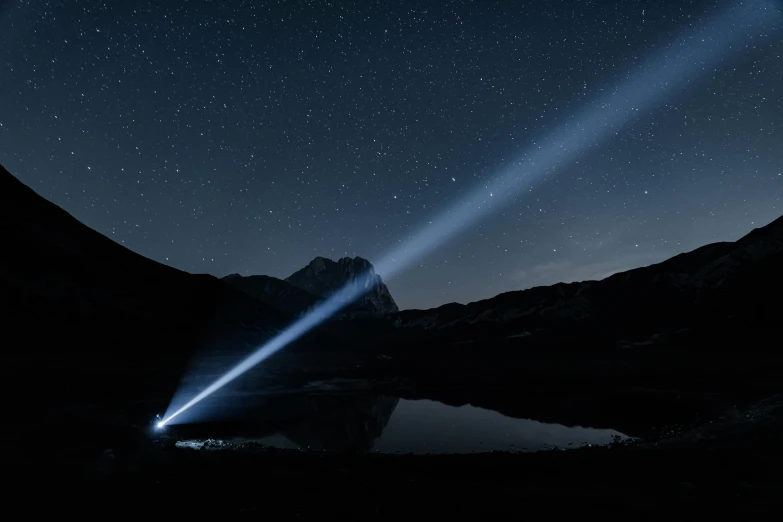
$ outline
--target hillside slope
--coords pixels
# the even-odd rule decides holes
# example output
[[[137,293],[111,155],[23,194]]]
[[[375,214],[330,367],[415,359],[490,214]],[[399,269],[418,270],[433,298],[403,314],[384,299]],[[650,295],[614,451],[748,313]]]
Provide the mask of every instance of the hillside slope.
[[[635,342],[687,329],[714,327],[715,331],[729,327],[763,329],[779,327],[779,318],[783,311],[783,221],[781,217],[764,227],[756,229],[737,241],[709,244],[690,252],[681,254],[660,263],[616,274],[603,280],[559,284],[503,293],[492,298],[466,304],[452,303],[428,310],[407,310],[385,316],[382,325],[377,321],[352,321],[356,330],[387,337],[432,339],[440,338],[457,342],[486,337],[532,339],[547,339],[547,343],[588,342],[610,344]]]
[[[0,315],[6,338],[25,350],[13,350],[16,357],[89,353],[127,355],[138,360],[148,357],[164,357],[174,354],[193,354],[203,348],[245,352],[248,346],[271,336],[291,322],[293,317],[209,275],[193,275],[153,261],[131,251],[81,223],[65,211],[41,197],[0,166],[0,234],[4,252],[0,259]]]

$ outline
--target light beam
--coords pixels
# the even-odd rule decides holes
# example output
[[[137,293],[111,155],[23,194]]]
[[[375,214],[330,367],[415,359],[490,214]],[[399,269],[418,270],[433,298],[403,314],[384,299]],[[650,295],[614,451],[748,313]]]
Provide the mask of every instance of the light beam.
[[[487,183],[474,189],[432,220],[421,231],[390,250],[377,265],[378,272],[389,278],[447,241],[474,222],[511,201],[523,191],[531,188],[548,173],[606,141],[634,120],[641,111],[646,111],[677,91],[685,88],[716,67],[721,60],[734,54],[780,22],[780,10],[772,0],[750,0],[732,5],[706,22],[688,31],[650,58],[626,80],[584,107],[547,137],[521,154]],[[349,284],[263,345],[198,394],[159,423],[161,427],[303,335],[361,296],[367,290],[354,284]]]

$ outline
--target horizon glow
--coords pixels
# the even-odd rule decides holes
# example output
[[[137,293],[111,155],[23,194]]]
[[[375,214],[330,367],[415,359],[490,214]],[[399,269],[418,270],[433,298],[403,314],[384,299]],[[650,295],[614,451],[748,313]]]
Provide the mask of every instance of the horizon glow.
[[[778,4],[772,0],[751,0],[732,5],[698,26],[684,32],[649,58],[625,80],[616,85],[605,94],[585,105],[570,118],[559,125],[555,131],[517,156],[487,182],[476,187],[434,218],[418,232],[388,251],[376,266],[376,270],[388,279],[447,241],[479,219],[504,206],[561,166],[603,143],[636,119],[637,114],[650,109],[675,92],[685,88],[715,68],[722,60],[735,54],[780,21],[781,15]],[[179,415],[308,332],[363,295],[367,289],[349,283],[310,312],[298,319],[276,336],[264,344],[183,405],[171,413],[174,408],[171,404],[159,427],[167,425]]]

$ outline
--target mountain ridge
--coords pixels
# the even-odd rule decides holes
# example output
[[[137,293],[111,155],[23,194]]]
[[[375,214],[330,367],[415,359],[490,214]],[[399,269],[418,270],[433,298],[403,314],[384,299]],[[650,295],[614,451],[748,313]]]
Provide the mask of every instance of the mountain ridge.
[[[638,339],[694,327],[730,321],[766,328],[783,312],[778,297],[783,291],[783,216],[735,241],[708,244],[658,263],[615,274],[602,280],[558,284],[508,292],[467,304],[449,303],[427,310],[399,310],[384,283],[367,259],[346,257],[336,261],[319,256],[284,280],[265,276],[228,276],[222,280],[206,275],[193,275],[145,258],[82,224],[61,208],[47,201],[0,166],[0,229],[8,255],[0,257],[0,287],[3,291],[2,309],[12,328],[33,330],[38,335],[56,335],[36,328],[39,316],[75,335],[100,337],[120,328],[143,338],[143,331],[168,332],[179,344],[233,336],[238,330],[271,336],[348,282],[370,290],[333,323],[344,342],[360,337],[393,342],[421,334],[424,342],[432,336],[463,340],[478,336],[550,336],[554,342],[584,338]],[[239,283],[258,287],[252,292],[236,288]]]
[[[191,274],[144,257],[83,224],[65,210],[42,197],[0,165],[0,235],[7,255],[0,256],[0,287],[3,297],[0,306],[11,330],[30,331],[33,335],[63,338],[68,334],[81,338],[80,349],[100,350],[102,337],[113,338],[121,331],[126,339],[121,343],[126,351],[155,348],[150,342],[133,345],[129,338],[161,338],[161,350],[192,350],[195,345],[204,345],[232,338],[241,330],[254,339],[268,337],[286,326],[292,320],[290,316],[206,274]],[[42,329],[36,325],[43,320],[52,328]]]
[[[383,282],[381,276],[375,273],[374,266],[366,259],[359,257],[343,257],[336,261],[320,256],[313,259],[308,265],[289,276],[286,280],[298,287],[315,295],[327,298],[348,284],[359,286],[366,291],[353,303],[347,307],[353,314],[364,313],[379,315],[398,312],[399,310],[387,287]]]
[[[376,274],[372,263],[361,257],[344,257],[334,261],[325,257],[317,256],[301,269],[285,279],[262,275],[242,276],[238,274],[231,274],[221,279],[227,283],[259,299],[288,313],[299,315],[305,313],[348,284],[358,285],[366,291],[356,300],[349,304],[335,316],[339,318],[364,317],[370,316],[379,317],[389,313],[395,313],[399,310],[381,276]]]
[[[783,273],[778,267],[783,266],[783,216],[755,229],[736,241],[707,244],[658,263],[614,274],[604,279],[551,285],[501,293],[495,296],[466,304],[450,303],[426,310],[409,309],[385,316],[384,336],[407,339],[421,335],[424,339],[442,338],[459,342],[488,336],[533,338],[536,332],[554,342],[576,342],[580,337],[586,341],[602,338],[609,344],[620,342],[622,338],[643,338],[697,326],[703,328],[711,321],[742,321],[763,328],[770,328],[775,313],[783,313],[780,302],[773,296],[783,294]],[[355,324],[373,333],[381,330],[379,325]]]
[[[221,280],[250,295],[266,303],[294,316],[300,315],[307,312],[321,301],[320,297],[310,293],[285,280],[265,275],[255,275],[245,276],[235,273],[224,276]]]

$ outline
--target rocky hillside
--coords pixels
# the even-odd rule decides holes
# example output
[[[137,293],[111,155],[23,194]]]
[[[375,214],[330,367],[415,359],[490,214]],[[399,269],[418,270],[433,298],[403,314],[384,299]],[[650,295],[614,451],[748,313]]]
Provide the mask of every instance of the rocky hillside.
[[[365,289],[364,295],[348,308],[352,314],[365,313],[375,315],[380,315],[398,312],[398,308],[380,275],[375,274],[373,265],[368,261],[360,257],[351,258],[347,257],[341,258],[337,262],[321,257],[316,257],[307,266],[291,275],[286,280],[296,286],[312,294],[323,297],[327,297],[348,284]]]
[[[336,261],[318,256],[305,267],[283,280],[268,276],[243,276],[235,274],[224,277],[224,281],[258,299],[287,313],[298,315],[305,312],[346,285],[355,285],[365,290],[363,296],[355,302],[347,306],[338,316],[339,318],[378,317],[399,311],[388,289],[379,275],[375,274],[373,265],[368,261],[360,257],[352,258],[346,257]]]

